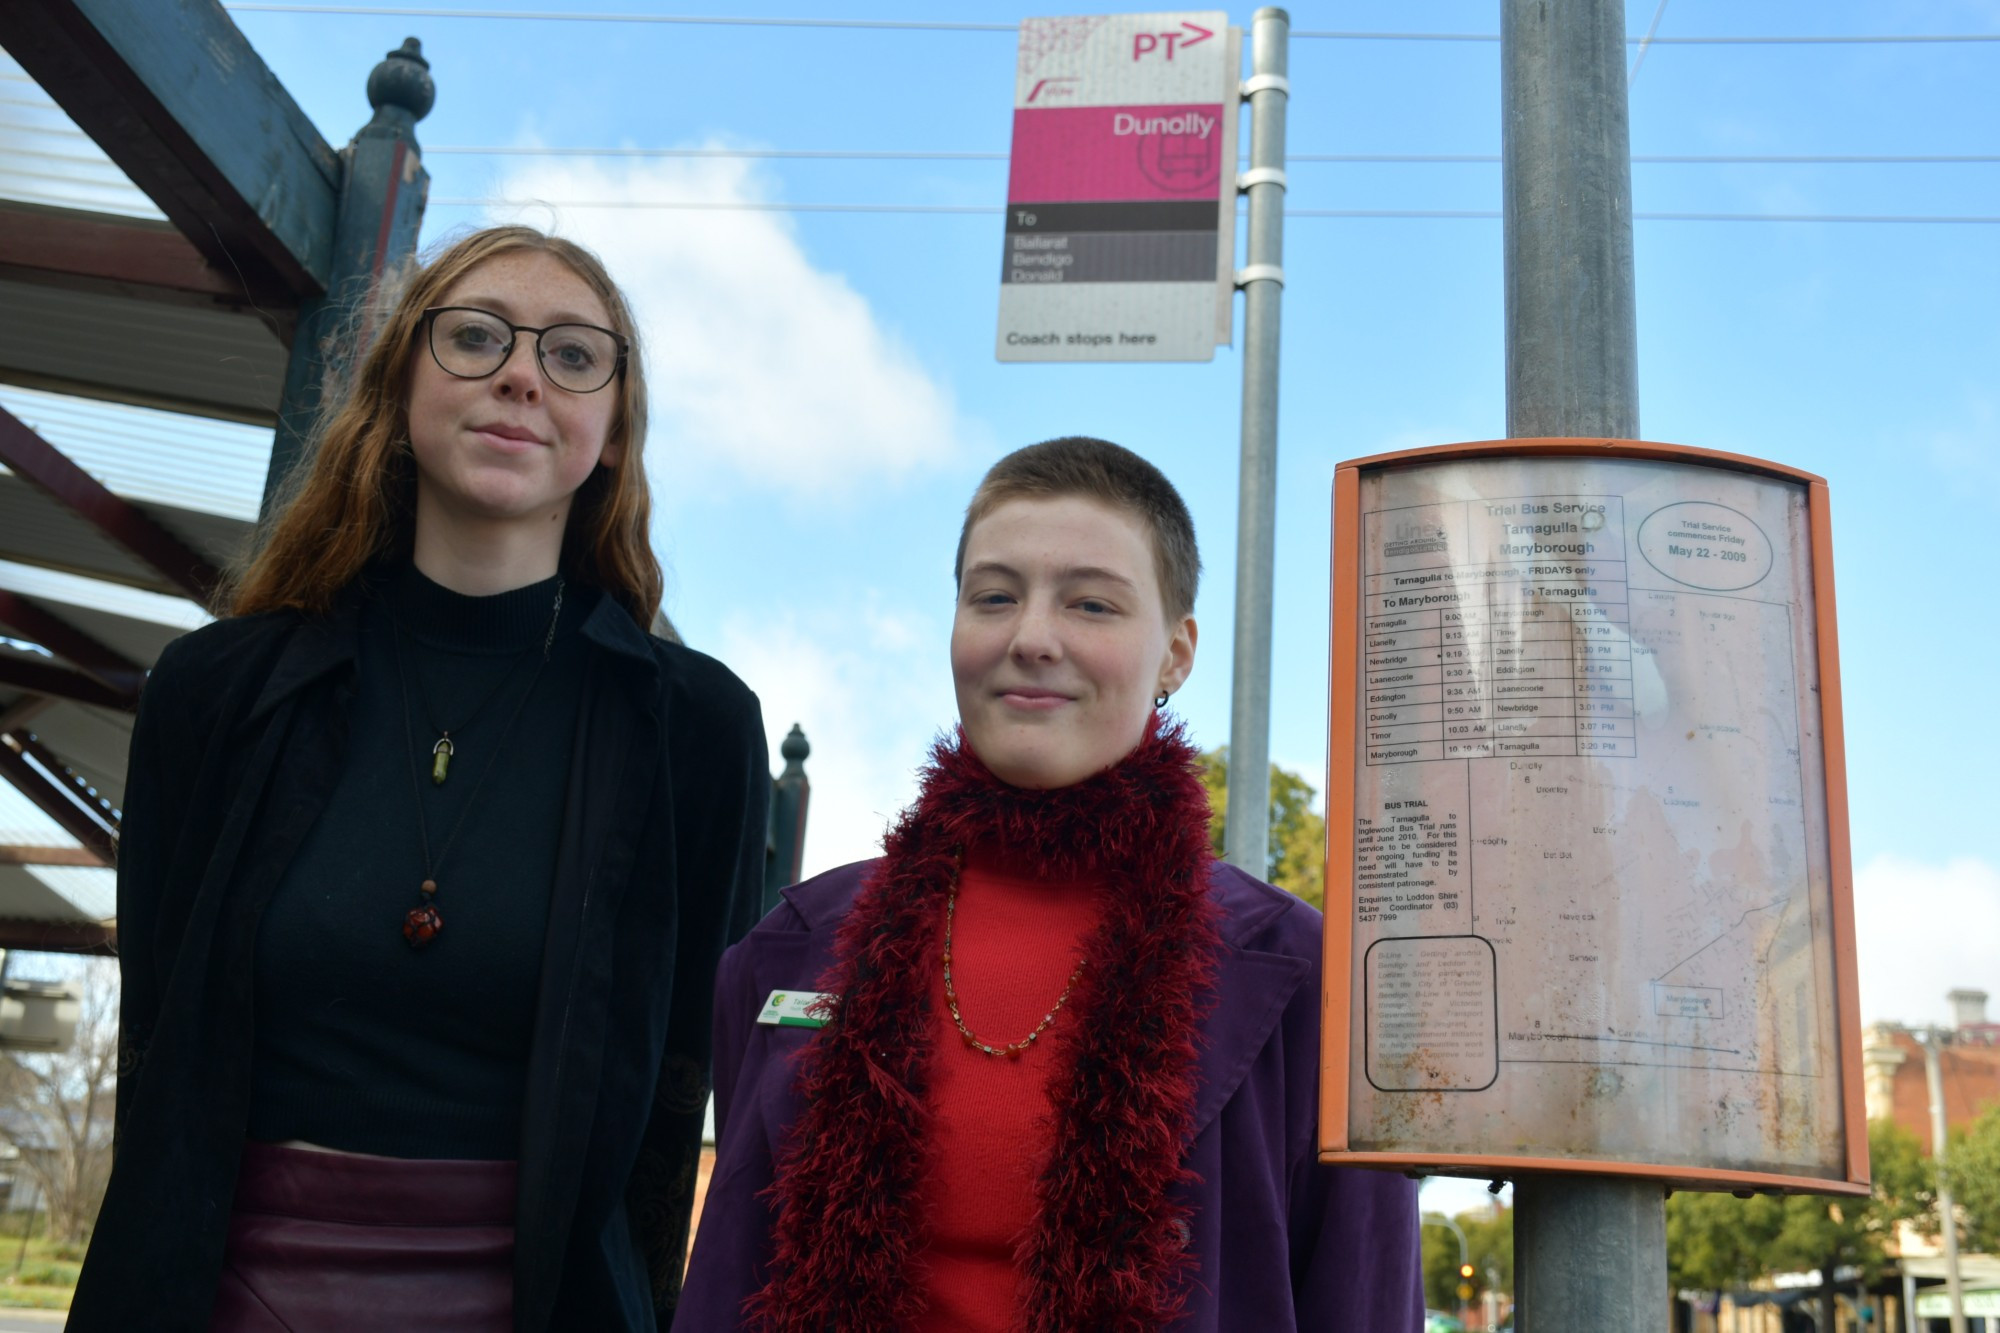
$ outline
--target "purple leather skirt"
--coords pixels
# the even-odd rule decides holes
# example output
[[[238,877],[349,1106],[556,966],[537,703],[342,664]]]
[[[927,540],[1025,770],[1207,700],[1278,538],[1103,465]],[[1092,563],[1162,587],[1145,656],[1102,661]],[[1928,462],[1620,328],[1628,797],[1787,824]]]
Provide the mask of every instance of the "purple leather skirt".
[[[511,1161],[398,1160],[248,1143],[243,1155],[211,1330],[217,1333],[332,1333],[371,1328],[426,1330],[436,1333],[505,1333],[512,1328],[512,1267],[517,1164]]]

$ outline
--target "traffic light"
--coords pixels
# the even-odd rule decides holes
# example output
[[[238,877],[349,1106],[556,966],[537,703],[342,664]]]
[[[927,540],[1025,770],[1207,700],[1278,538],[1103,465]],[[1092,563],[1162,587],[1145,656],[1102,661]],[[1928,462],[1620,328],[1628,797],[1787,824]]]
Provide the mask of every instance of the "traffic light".
[[[1459,1269],[1460,1278],[1470,1281],[1474,1275],[1474,1267],[1469,1263],[1463,1263]]]

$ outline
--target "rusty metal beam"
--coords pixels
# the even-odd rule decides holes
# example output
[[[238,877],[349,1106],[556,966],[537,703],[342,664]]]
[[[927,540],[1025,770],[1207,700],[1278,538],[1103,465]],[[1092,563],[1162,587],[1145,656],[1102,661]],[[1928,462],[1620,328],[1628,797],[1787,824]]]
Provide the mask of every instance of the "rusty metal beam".
[[[192,599],[204,603],[219,581],[219,572],[200,555],[138,508],[109,490],[4,408],[0,406],[0,463],[48,494],[179,587]]]
[[[13,844],[0,844],[0,865],[104,867],[106,863],[88,848]]]
[[[52,922],[18,919],[0,919],[0,949],[11,950],[115,956],[117,949],[116,923]]]
[[[242,308],[246,303],[240,284],[218,272],[171,223],[8,200],[0,202],[0,271],[23,280],[69,285],[80,282],[95,290],[154,299],[195,299],[201,304]]]
[[[10,627],[110,688],[135,699],[144,684],[145,668],[42,606],[6,589],[0,589],[0,627]]]
[[[60,826],[108,864],[116,864],[118,816],[107,801],[95,794],[91,787],[33,735],[19,728],[0,734],[0,776],[8,780]]]
[[[263,306],[292,306],[324,292],[328,281],[341,176],[339,158],[216,0],[0,0],[0,20],[8,52],[218,270],[238,277],[247,295]]]
[[[88,675],[61,667],[9,656],[0,656],[0,686],[22,689],[49,700],[61,700],[130,712],[137,711],[138,693],[112,689]],[[25,718],[14,718],[10,708],[9,720],[23,723]]]

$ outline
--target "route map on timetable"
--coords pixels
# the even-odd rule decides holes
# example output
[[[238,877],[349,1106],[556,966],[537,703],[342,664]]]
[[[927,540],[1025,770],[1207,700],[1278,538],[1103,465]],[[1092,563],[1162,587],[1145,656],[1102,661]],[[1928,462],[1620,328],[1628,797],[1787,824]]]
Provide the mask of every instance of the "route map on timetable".
[[[1811,570],[1802,485],[1719,468],[1624,459],[1511,458],[1448,461],[1363,473],[1356,718],[1350,1147],[1360,1152],[1409,1150],[1677,1164],[1843,1179],[1845,1167]]]

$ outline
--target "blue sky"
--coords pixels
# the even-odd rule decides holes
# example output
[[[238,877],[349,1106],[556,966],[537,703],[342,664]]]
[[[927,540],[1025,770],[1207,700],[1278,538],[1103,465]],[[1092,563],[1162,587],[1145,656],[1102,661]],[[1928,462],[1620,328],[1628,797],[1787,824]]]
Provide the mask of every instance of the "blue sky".
[[[1240,363],[1231,349],[1197,365],[997,365],[992,354],[1001,224],[997,213],[905,215],[591,209],[579,202],[683,200],[997,206],[1005,199],[1004,161],[842,162],[492,156],[435,151],[453,147],[696,147],[1005,153],[1011,117],[1012,34],[238,12],[235,20],[332,143],[342,143],[366,120],[366,71],[408,34],[422,38],[439,92],[419,132],[434,185],[425,241],[490,217],[535,220],[599,247],[633,291],[651,342],[659,548],[670,566],[669,610],[690,641],[732,663],[762,694],[774,741],[795,720],[815,741],[809,870],[868,854],[930,736],[953,719],[945,651],[957,517],[980,472],[1008,448],[1061,433],[1096,433],[1128,444],[1162,464],[1192,503],[1206,558],[1200,664],[1179,702],[1203,745],[1227,740]],[[1639,221],[1636,232],[1643,435],[1767,457],[1825,474],[1832,486],[1865,1018],[1943,1019],[1948,986],[2000,987],[2000,852],[1993,846],[1990,704],[2000,673],[1994,534],[2000,527],[2000,225]],[[1498,221],[1299,218],[1287,224],[1272,754],[1319,785],[1323,778],[1330,478],[1337,461],[1388,449],[1503,433],[1501,233]],[[1974,155],[2000,152],[1993,98],[2000,43],[1655,45],[1631,87],[1632,146],[1637,155]],[[1292,43],[1291,153],[1498,154],[1500,137],[1497,43],[1297,38]],[[1635,164],[1636,212],[2000,216],[2000,163],[1971,164]],[[1976,3],[1756,5],[1674,0],[1660,13],[1659,36],[2000,33],[2000,12]],[[1290,204],[1297,209],[1489,210],[1500,206],[1498,164],[1293,164]],[[687,12],[1005,23],[1102,5],[789,0]],[[1298,31],[1493,33],[1497,5],[1293,4]],[[662,0],[594,0],[593,12],[672,13]],[[1627,29],[1642,35],[1659,5],[1634,0]],[[536,200],[520,210],[444,200]]]

